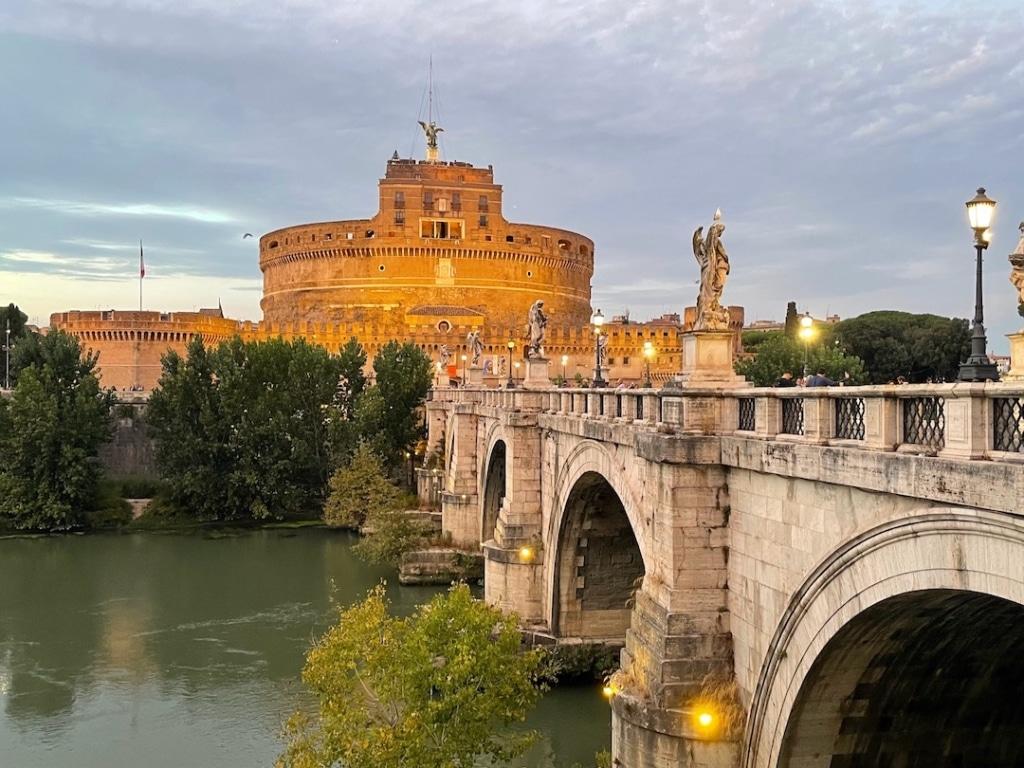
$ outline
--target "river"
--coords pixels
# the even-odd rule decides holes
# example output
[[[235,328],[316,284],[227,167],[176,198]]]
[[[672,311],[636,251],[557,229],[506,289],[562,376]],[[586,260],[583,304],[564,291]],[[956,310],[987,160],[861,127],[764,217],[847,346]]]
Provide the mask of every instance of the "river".
[[[344,605],[357,599],[381,579],[388,579],[390,597],[398,611],[407,612],[436,592],[436,588],[399,586],[392,570],[370,567],[353,557],[350,535],[319,529],[267,529],[249,532],[174,534],[149,533],[2,539],[0,543],[0,765],[21,768],[94,768],[114,766],[153,768],[271,766],[283,747],[279,737],[282,720],[306,699],[299,677],[307,645],[335,618],[332,599]],[[520,767],[593,765],[593,754],[610,743],[610,713],[596,686],[558,688],[546,694],[527,723],[542,735]]]

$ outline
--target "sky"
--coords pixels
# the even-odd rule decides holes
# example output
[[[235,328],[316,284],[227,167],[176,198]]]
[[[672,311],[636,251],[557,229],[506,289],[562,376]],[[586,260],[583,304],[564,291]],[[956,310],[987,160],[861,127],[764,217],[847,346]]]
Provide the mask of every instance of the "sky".
[[[391,154],[422,156],[423,142],[418,127],[431,55],[444,158],[494,166],[508,220],[570,228],[596,241],[593,306],[641,320],[694,303],[699,272],[690,245],[693,230],[722,208],[732,271],[722,301],[745,306],[747,319],[783,319],[787,300],[817,316],[893,309],[972,317],[974,254],[963,203],[983,184],[999,203],[991,247],[986,254],[986,321],[992,348],[1006,351],[1005,334],[1021,327],[1006,256],[1015,249],[1024,212],[1024,6],[1019,0],[883,2],[874,0],[490,0],[1,0],[0,10],[0,303],[17,302],[37,324],[65,309],[129,309],[138,306],[138,240],[146,241],[145,308],[171,311],[221,304],[232,318],[261,319],[257,236],[294,223],[371,216],[376,210],[378,181]]]

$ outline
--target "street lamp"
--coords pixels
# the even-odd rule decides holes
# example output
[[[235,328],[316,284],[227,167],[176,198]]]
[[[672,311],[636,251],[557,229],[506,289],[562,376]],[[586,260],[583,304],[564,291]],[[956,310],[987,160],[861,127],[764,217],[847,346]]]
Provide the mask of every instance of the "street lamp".
[[[652,388],[651,369],[650,370],[651,360],[655,353],[653,344],[649,339],[643,343],[643,356],[645,360],[645,379],[644,384],[645,388]]]
[[[976,250],[976,299],[971,342],[971,352],[966,362],[961,364],[958,377],[960,381],[997,381],[999,377],[997,367],[988,357],[986,352],[987,342],[983,321],[983,306],[982,273],[983,252],[988,246],[991,235],[990,228],[997,202],[987,197],[984,188],[978,188],[976,196],[966,203],[970,225],[974,233],[974,243]]]
[[[806,378],[808,371],[808,354],[809,344],[814,335],[813,320],[809,313],[805,313],[800,319],[800,323],[799,335],[804,343],[803,377]]]
[[[467,357],[466,353],[461,355],[462,369],[462,386],[464,387],[466,384],[466,367]]]
[[[507,390],[515,388],[515,382],[513,378],[513,369],[512,356],[516,346],[516,342],[510,338],[507,343],[508,353],[508,377],[506,385]]]
[[[598,308],[591,318],[591,322],[594,328],[595,340],[595,371],[592,385],[596,388],[606,387],[606,383],[602,377],[601,372],[602,357],[601,340],[602,328],[605,318]]]
[[[8,390],[10,389],[10,336],[11,332],[10,327],[10,318],[8,317],[6,321],[5,357],[5,384],[4,388]]]
[[[561,357],[562,375],[563,383],[566,379],[566,366],[569,359],[568,355],[563,354]]]

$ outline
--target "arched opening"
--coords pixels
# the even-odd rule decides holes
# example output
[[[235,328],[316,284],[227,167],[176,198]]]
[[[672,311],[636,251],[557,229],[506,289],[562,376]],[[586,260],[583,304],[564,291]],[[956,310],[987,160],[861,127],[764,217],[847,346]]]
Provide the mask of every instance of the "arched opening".
[[[481,537],[481,542],[485,542],[494,538],[499,513],[502,501],[506,493],[506,446],[504,441],[498,440],[494,445],[489,458],[485,475],[485,482],[483,494]]]
[[[1024,605],[977,592],[937,589],[902,594],[869,607],[842,628],[822,650],[801,686],[785,732],[779,766],[797,768],[864,768],[871,766],[922,768],[936,766],[982,766],[1000,768],[1024,765],[1024,663],[1019,649],[1024,645]]]
[[[557,546],[554,625],[561,637],[614,640],[623,640],[630,624],[632,595],[640,586],[644,572],[642,556],[622,501],[605,478],[595,472],[585,472],[576,482],[568,496]]]

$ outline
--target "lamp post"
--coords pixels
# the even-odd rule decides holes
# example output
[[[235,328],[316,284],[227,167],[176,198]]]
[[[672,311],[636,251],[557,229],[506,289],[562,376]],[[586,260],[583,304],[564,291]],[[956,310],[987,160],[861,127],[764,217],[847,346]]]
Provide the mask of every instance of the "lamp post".
[[[462,369],[462,386],[465,387],[466,383],[466,369],[467,355],[462,353],[461,357]]]
[[[808,351],[810,341],[814,334],[813,321],[809,313],[805,313],[800,319],[800,324],[799,335],[804,343],[803,377],[806,378],[808,371]]]
[[[651,370],[651,359],[655,352],[652,341],[644,341],[643,348],[643,354],[645,361],[645,375],[644,386],[648,389],[652,387]]]
[[[605,319],[600,309],[597,309],[591,318],[591,322],[594,328],[595,348],[595,371],[592,386],[596,388],[606,387],[606,383],[602,377],[601,370],[602,357],[601,342],[602,327]]]
[[[506,389],[511,389],[515,388],[515,382],[513,378],[513,363],[512,358],[516,345],[515,341],[510,338],[507,343],[508,353],[508,378],[506,384]]]
[[[970,225],[974,233],[974,243],[976,251],[976,295],[975,310],[971,340],[971,352],[966,362],[961,364],[958,377],[959,381],[970,381],[979,382],[988,380],[997,381],[999,377],[997,367],[988,357],[986,352],[987,342],[983,321],[983,299],[982,276],[983,251],[987,248],[991,237],[990,228],[997,202],[987,197],[984,188],[978,188],[976,196],[966,203]]]
[[[566,366],[569,359],[568,355],[563,354],[561,357],[562,375],[563,384],[566,380]]]
[[[4,388],[8,390],[10,389],[10,336],[11,332],[10,327],[10,317],[6,318],[5,345],[5,384]]]
[[[520,364],[521,366],[520,361],[516,360],[514,364],[515,374],[515,378],[517,381],[520,377],[519,374]]]

